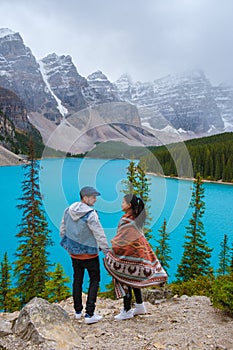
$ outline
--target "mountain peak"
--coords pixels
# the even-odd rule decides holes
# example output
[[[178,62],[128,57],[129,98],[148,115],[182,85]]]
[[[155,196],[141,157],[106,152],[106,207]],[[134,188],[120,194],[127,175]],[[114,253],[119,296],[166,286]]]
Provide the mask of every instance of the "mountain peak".
[[[54,52],[52,53],[47,55],[41,60],[48,59],[57,59],[59,56]]]
[[[55,53],[50,53],[52,54],[49,54],[42,59],[40,60],[43,62],[47,62],[45,63],[51,62],[56,63],[54,62],[62,64],[67,63],[71,64],[72,63],[72,59],[70,55],[63,55],[59,56]]]
[[[2,38],[6,36],[11,35],[17,34],[17,33],[8,28],[0,28],[0,39],[2,36]]]
[[[92,80],[90,81],[95,80],[95,81],[97,80],[108,81],[108,79],[106,75],[104,74],[103,73],[101,70],[98,70],[94,72],[87,77],[87,80]]]
[[[119,82],[124,82],[129,84],[130,86],[133,82],[132,79],[130,75],[126,73],[122,74],[119,78],[118,80],[117,78],[116,84],[121,83]]]

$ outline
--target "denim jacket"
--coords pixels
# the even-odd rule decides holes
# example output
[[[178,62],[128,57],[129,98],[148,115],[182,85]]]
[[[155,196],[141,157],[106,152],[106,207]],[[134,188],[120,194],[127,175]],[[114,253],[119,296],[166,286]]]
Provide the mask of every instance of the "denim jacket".
[[[77,255],[82,254],[98,254],[99,249],[105,252],[108,250],[108,245],[107,240],[97,214],[96,211],[84,203],[80,202],[75,202],[69,207],[65,210],[62,220],[60,228],[61,246],[67,250],[69,254],[73,254]]]

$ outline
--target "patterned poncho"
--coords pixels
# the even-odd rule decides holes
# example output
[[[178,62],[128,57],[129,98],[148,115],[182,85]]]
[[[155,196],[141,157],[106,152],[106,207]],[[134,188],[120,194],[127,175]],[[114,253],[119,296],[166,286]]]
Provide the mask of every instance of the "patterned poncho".
[[[122,297],[126,294],[128,286],[139,288],[163,284],[167,279],[167,275],[165,271],[162,267],[158,259],[152,250],[150,245],[143,234],[136,225],[135,221],[125,214],[119,223],[116,236],[112,240],[112,249],[107,254],[104,260],[104,265],[108,272],[112,275],[115,287],[116,297],[118,298]]]

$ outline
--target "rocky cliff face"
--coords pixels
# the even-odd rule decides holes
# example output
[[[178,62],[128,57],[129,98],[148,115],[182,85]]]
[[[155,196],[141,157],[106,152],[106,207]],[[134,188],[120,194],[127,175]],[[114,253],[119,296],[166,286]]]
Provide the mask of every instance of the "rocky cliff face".
[[[93,102],[99,103],[118,102],[122,101],[121,100],[118,95],[117,91],[115,87],[101,71],[96,71],[87,77],[88,84],[91,89],[96,92],[96,100]]]
[[[43,114],[50,119],[55,120],[59,117],[60,113],[57,109],[57,105],[56,101],[47,88],[42,76],[39,65],[29,48],[25,46],[19,33],[12,32],[11,30],[3,30],[0,31],[0,86],[9,89],[17,94],[26,106],[28,113],[33,112],[38,112]]]
[[[233,86],[230,86],[225,84],[221,84],[220,86],[212,88],[213,93],[216,103],[221,115],[224,125],[224,129],[227,131],[233,131]]]
[[[7,89],[0,87],[0,145],[10,150],[12,149],[12,144],[16,143],[15,135],[15,131],[17,130],[24,133],[30,133],[34,127],[30,123],[27,116],[27,112],[24,104],[18,96],[13,92]],[[1,155],[3,155],[4,150],[1,148]],[[7,158],[5,153],[4,158]],[[12,155],[9,156],[12,158]]]
[[[57,101],[58,106],[60,113],[64,116],[74,113],[88,106],[88,104],[82,93],[82,89],[87,89],[88,85],[86,79],[79,75],[75,66],[74,65],[70,56],[58,56],[54,53],[44,58],[40,61],[40,66],[43,77],[48,89]]]
[[[27,131],[32,128],[28,120],[27,116],[27,112],[25,106],[18,96],[13,92],[7,89],[0,87],[0,111],[4,114],[4,118],[7,117],[9,121],[13,122],[14,126],[22,130]],[[2,114],[2,118],[3,120],[3,116]]]
[[[141,120],[143,124],[148,125],[153,128],[162,129],[169,125],[180,132],[184,132],[196,134],[207,133],[213,130],[220,132],[224,130],[224,124],[220,109],[217,102],[219,93],[225,95],[221,88],[217,90],[214,95],[213,88],[203,72],[199,71],[192,71],[178,76],[170,76],[147,83],[136,82],[134,85],[127,76],[122,76],[115,84],[121,98],[126,99],[138,107]]]

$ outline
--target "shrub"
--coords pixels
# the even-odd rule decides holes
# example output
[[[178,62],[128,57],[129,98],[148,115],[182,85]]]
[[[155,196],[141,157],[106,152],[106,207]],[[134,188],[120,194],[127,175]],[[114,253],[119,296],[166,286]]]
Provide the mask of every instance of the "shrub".
[[[186,295],[190,296],[194,295],[207,296],[209,297],[211,294],[213,281],[214,279],[213,277],[203,276],[197,276],[196,278],[190,279],[191,280],[180,282],[182,281],[175,282],[169,285],[173,293],[179,296]]]
[[[213,304],[213,306],[227,311],[233,312],[233,273],[230,273],[232,274],[221,276],[219,276],[214,282],[212,286],[212,293],[211,300]]]

